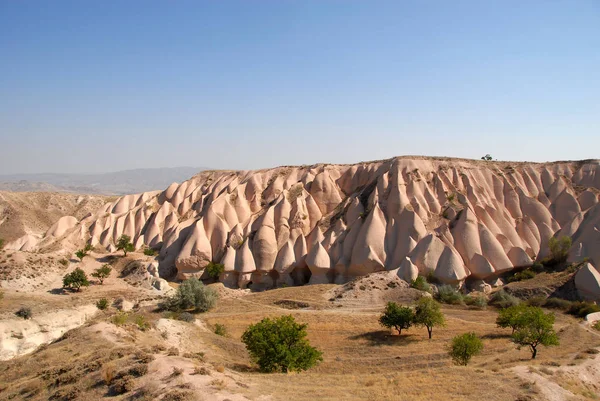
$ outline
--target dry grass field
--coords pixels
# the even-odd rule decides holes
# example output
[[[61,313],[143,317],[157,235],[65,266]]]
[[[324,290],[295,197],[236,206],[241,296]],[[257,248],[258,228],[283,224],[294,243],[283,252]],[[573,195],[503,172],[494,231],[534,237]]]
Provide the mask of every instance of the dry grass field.
[[[510,331],[495,327],[497,312],[494,308],[478,310],[462,306],[443,306],[447,327],[433,329],[433,338],[428,341],[426,329],[412,327],[400,336],[378,325],[378,317],[384,305],[358,297],[349,305],[329,300],[333,284],[278,289],[259,293],[243,293],[219,289],[225,296],[212,311],[197,316],[196,324],[167,319],[151,305],[129,312],[125,322],[116,324],[114,318],[116,311],[102,312],[81,328],[70,331],[63,338],[28,355],[0,363],[0,400],[94,400],[99,399],[128,400],[410,400],[576,400],[597,399],[598,387],[577,379],[577,373],[591,369],[599,370],[597,355],[590,350],[600,346],[600,336],[586,329],[573,317],[557,312],[556,329],[562,342],[559,347],[541,349],[536,360],[532,362],[528,349],[519,350],[509,340]],[[323,351],[323,362],[307,372],[284,374],[261,374],[252,363],[240,338],[247,326],[265,317],[291,314],[300,322],[307,323],[310,343]],[[455,367],[446,353],[452,337],[471,330],[482,337],[485,347],[483,353],[473,358],[468,367]],[[542,391],[549,382],[562,386],[571,395],[561,398],[552,398]],[[226,326],[227,336],[218,336],[211,331],[217,323]],[[65,296],[55,297],[60,307],[78,300]],[[5,299],[12,307],[19,302],[20,295],[12,293]],[[122,395],[115,390],[115,383],[120,384],[124,379],[127,385]],[[105,376],[112,372],[113,384],[108,385]],[[142,330],[138,324],[141,320],[149,328]],[[92,294],[79,295],[87,301]]]

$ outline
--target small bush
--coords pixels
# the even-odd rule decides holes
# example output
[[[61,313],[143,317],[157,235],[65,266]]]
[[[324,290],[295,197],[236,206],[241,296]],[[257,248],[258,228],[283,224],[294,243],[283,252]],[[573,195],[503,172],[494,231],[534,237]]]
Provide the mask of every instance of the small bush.
[[[147,322],[146,318],[142,315],[136,315],[134,319],[135,324],[136,324],[141,331],[145,331],[149,329],[150,328],[150,324]]]
[[[214,327],[214,333],[220,336],[225,336],[227,335],[227,331],[225,326],[222,324],[216,323]]]
[[[179,376],[183,374],[184,370],[183,368],[175,367],[173,367],[171,375],[173,377]]]
[[[204,312],[214,307],[218,298],[218,293],[213,289],[204,285],[201,281],[195,278],[191,278],[183,282],[177,289],[176,294],[169,298],[165,306],[168,309],[174,311],[194,310],[200,312]]]
[[[170,356],[179,356],[180,351],[179,350],[177,347],[170,347],[167,351],[167,355]]]
[[[418,290],[427,292],[431,292],[431,287],[430,285],[423,276],[419,276],[414,280],[412,281],[410,286]]]
[[[206,267],[205,270],[209,277],[213,279],[218,279],[221,273],[223,273],[224,269],[224,265],[222,264],[210,262],[209,263]]]
[[[112,323],[118,326],[124,325],[127,321],[128,317],[128,315],[126,312],[122,312],[122,310],[112,317]]]
[[[196,366],[193,371],[192,375],[210,375],[210,371],[206,368],[204,367]]]
[[[483,344],[476,334],[472,332],[459,335],[454,337],[450,347],[449,354],[456,365],[466,366],[472,357],[480,353],[483,348]]]
[[[59,262],[62,266],[67,267],[69,264],[69,260],[64,258],[62,259],[60,259]]]
[[[600,331],[600,321],[596,321],[592,326],[593,329]]]
[[[468,295],[463,298],[464,301],[466,305],[475,307],[476,308],[480,309],[484,309],[487,307],[488,303],[487,298],[483,295],[472,296]]]
[[[438,288],[438,292],[436,295],[437,300],[442,303],[456,305],[463,304],[463,295],[457,290],[453,286],[447,285],[443,285]]]
[[[546,297],[542,296],[536,296],[529,298],[526,302],[526,304],[529,306],[533,306],[540,307],[544,305],[546,300]]]
[[[128,374],[134,377],[140,377],[146,375],[148,371],[148,365],[144,363],[140,363],[142,364],[137,364],[132,367],[128,370]]]
[[[571,248],[572,242],[571,237],[563,236],[559,238],[554,237],[550,238],[548,245],[550,250],[551,257],[553,264],[557,264],[566,262],[567,260],[570,248]]]
[[[490,299],[489,304],[495,306],[499,308],[506,308],[520,304],[521,301],[518,298],[507,293],[502,289],[493,294]]]
[[[572,302],[564,299],[551,297],[553,298],[547,298],[544,303],[543,306],[547,308],[556,309],[567,310],[571,307],[572,303]]]
[[[102,285],[104,280],[109,277],[112,270],[112,268],[107,264],[106,264],[101,267],[97,269],[92,273],[92,277],[97,278],[100,284]]]
[[[111,364],[107,365],[106,364],[103,368],[102,367],[101,376],[104,382],[107,386],[111,384],[115,377],[116,376],[116,372],[115,367]]]
[[[131,391],[135,387],[135,383],[133,377],[129,375],[126,375],[116,380],[115,380],[111,386],[111,392],[117,395],[124,394]]]
[[[515,273],[514,275],[508,278],[508,282],[516,282],[530,279],[535,278],[536,274],[533,270],[527,269],[520,272]]]
[[[21,307],[16,313],[15,311],[15,315],[22,318],[26,320],[31,318],[32,317],[32,313],[31,308],[27,307]]]
[[[567,311],[570,314],[576,316],[580,318],[584,318],[591,313],[600,312],[600,306],[590,302],[573,302]]]
[[[97,308],[100,310],[106,310],[109,306],[110,301],[106,298],[100,298],[96,303]]]
[[[158,253],[159,252],[154,249],[150,248],[145,248],[143,252],[145,256],[156,256]]]
[[[177,317],[177,319],[185,322],[192,323],[194,322],[196,318],[195,317],[194,315],[188,312],[181,312]]]

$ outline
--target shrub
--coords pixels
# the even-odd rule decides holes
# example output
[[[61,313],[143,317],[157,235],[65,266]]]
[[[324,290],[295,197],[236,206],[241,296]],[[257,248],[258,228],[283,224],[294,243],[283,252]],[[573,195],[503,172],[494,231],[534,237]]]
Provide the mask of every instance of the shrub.
[[[93,277],[98,279],[101,285],[103,284],[104,279],[105,279],[110,276],[112,269],[109,264],[104,264],[103,266],[97,269],[91,274],[92,276]]]
[[[511,328],[513,334],[518,327],[520,323],[520,318],[526,307],[523,305],[514,305],[507,308],[500,310],[499,314],[496,320],[497,326],[503,328]]]
[[[218,298],[218,294],[214,289],[207,287],[199,280],[195,278],[192,278],[185,281],[179,286],[175,295],[169,298],[166,304],[167,309],[174,311],[192,310],[200,312],[204,312],[214,307]]]
[[[227,335],[227,331],[226,327],[222,324],[216,323],[214,327],[214,333],[220,336],[225,336]]]
[[[126,323],[127,321],[128,315],[126,312],[122,312],[122,310],[112,317],[112,321],[114,325],[120,326]]]
[[[539,295],[541,296],[535,296],[528,299],[527,298],[526,304],[529,306],[535,306],[540,307],[544,305],[547,297]]]
[[[410,286],[418,290],[427,292],[431,292],[431,287],[430,285],[423,276],[419,276],[414,280],[412,281]]]
[[[488,303],[487,298],[483,295],[478,295],[474,297],[469,295],[463,298],[464,301],[467,305],[475,307],[479,309],[484,309],[486,308]]]
[[[388,302],[384,311],[379,319],[381,325],[388,328],[395,328],[400,336],[402,329],[409,329],[412,325],[414,321],[415,315],[411,308],[401,306],[394,302]]]
[[[0,238],[0,250],[2,250],[4,246],[5,241],[3,240],[5,239]]]
[[[135,324],[136,324],[141,331],[145,331],[149,329],[150,328],[150,324],[148,323],[143,315],[136,315],[134,319]]]
[[[177,319],[188,323],[193,323],[195,320],[195,316],[192,314],[188,312],[181,312],[177,317]]]
[[[224,265],[222,264],[210,262],[209,263],[206,267],[205,270],[209,277],[213,279],[218,279],[221,273],[223,273],[224,269]]]
[[[137,364],[132,367],[127,371],[129,375],[136,377],[140,377],[145,375],[148,371],[148,365],[145,363],[139,363],[141,364]]]
[[[592,326],[593,329],[600,331],[600,320],[598,321],[596,321]]]
[[[82,261],[84,257],[88,255],[88,253],[85,249],[81,249],[75,252],[76,257],[80,259],[80,261]]]
[[[573,302],[567,311],[570,314],[576,316],[580,318],[584,318],[591,313],[600,312],[600,306],[590,302]]]
[[[63,281],[63,286],[66,288],[70,288],[76,291],[80,291],[81,287],[83,286],[87,287],[90,284],[88,280],[87,276],[83,270],[77,267],[74,271],[64,276]]]
[[[109,365],[104,366],[101,372],[101,376],[106,385],[110,385],[114,379],[116,375],[116,371],[114,365],[111,364]]]
[[[475,333],[471,332],[460,335],[454,337],[450,347],[449,354],[456,365],[466,366],[472,357],[480,353],[483,348],[483,344],[480,338]]]
[[[183,374],[184,370],[183,368],[175,367],[173,367],[172,370],[171,377],[174,377],[179,376]]]
[[[433,327],[437,326],[441,327],[445,326],[445,318],[441,311],[440,306],[436,301],[429,297],[421,297],[416,304],[414,324],[418,326],[423,326],[427,328],[429,339],[431,339]]]
[[[570,248],[571,248],[572,242],[571,237],[563,236],[559,238],[554,237],[550,238],[548,245],[550,251],[552,262],[555,264],[563,263],[567,260]]]
[[[443,285],[438,288],[438,292],[436,295],[437,300],[442,303],[456,305],[463,304],[463,295],[451,285]]]
[[[518,323],[516,331],[512,335],[512,341],[519,346],[528,346],[532,354],[532,359],[536,359],[537,349],[538,345],[551,346],[559,345],[558,337],[553,327],[555,316],[551,313],[544,313],[542,309],[538,307],[526,307],[518,319]]]
[[[64,258],[62,259],[60,259],[59,262],[62,266],[67,267],[69,264],[69,260]]]
[[[145,248],[143,252],[145,256],[156,256],[158,253],[158,251],[152,248]]]
[[[100,310],[105,310],[108,308],[109,304],[109,300],[106,298],[100,298],[96,303],[97,308]]]
[[[124,394],[130,391],[135,387],[135,383],[133,377],[129,375],[126,375],[114,381],[111,387],[111,392],[117,395]]]
[[[272,319],[266,318],[259,322],[248,327],[242,336],[242,341],[246,345],[251,357],[258,365],[262,372],[283,372],[307,370],[322,360],[322,353],[310,345],[307,339],[306,324],[298,324],[292,315],[288,315]]]
[[[544,303],[543,306],[547,308],[566,310],[567,310],[571,307],[572,303],[572,302],[564,299],[551,297],[553,298],[547,298]]]
[[[26,320],[31,318],[32,316],[32,312],[30,308],[28,307],[21,307],[16,313],[15,311],[15,315],[22,318]]]
[[[116,248],[117,250],[121,250],[124,252],[124,256],[126,256],[128,252],[132,252],[136,249],[131,241],[131,237],[128,236],[124,234],[119,237],[117,241]]]
[[[167,355],[170,356],[179,356],[179,349],[176,347],[170,347],[167,351]]]
[[[508,278],[508,282],[514,282],[526,280],[534,278],[536,274],[533,270],[527,269],[520,272],[515,273],[515,274]]]
[[[489,304],[490,304],[499,308],[506,308],[517,305],[521,302],[518,298],[507,293],[502,289],[493,294],[490,299]]]

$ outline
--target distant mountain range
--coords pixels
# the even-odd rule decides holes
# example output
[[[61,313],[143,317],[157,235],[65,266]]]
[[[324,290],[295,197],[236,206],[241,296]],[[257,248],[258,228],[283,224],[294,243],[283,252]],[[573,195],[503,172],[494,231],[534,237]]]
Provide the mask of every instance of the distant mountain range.
[[[154,168],[138,169],[96,174],[56,174],[52,173],[0,175],[0,190],[4,191],[25,192],[62,192],[92,194],[116,195],[131,194],[163,189],[173,182],[182,182],[203,171],[208,169],[204,167],[176,167],[172,168]]]

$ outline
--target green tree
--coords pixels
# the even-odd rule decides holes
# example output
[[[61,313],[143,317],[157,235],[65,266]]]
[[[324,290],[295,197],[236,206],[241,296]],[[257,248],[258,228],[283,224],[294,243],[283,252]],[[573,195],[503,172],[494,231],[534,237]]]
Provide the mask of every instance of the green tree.
[[[540,307],[526,307],[520,316],[517,328],[512,335],[512,341],[519,346],[528,346],[532,354],[532,359],[536,359],[537,349],[538,345],[551,346],[559,345],[558,337],[553,327],[555,319],[554,313],[545,313]]]
[[[84,286],[86,287],[89,286],[89,282],[87,276],[83,270],[78,268],[72,272],[64,276],[63,281],[63,286],[66,288],[71,288],[77,291],[80,291],[81,287]]]
[[[454,337],[450,347],[449,354],[456,365],[466,366],[472,357],[480,353],[483,348],[483,344],[481,340],[473,331],[469,333],[465,333]]]
[[[388,302],[384,311],[379,319],[381,325],[388,328],[395,328],[400,336],[402,329],[409,329],[413,323],[415,315],[411,308],[401,306],[394,302]]]
[[[177,289],[176,293],[166,301],[166,308],[173,311],[194,310],[198,312],[204,312],[214,307],[218,298],[218,293],[213,289],[204,285],[201,281],[195,278],[191,278],[183,282]]]
[[[104,279],[105,279],[110,276],[111,271],[112,273],[112,269],[109,264],[104,264],[103,266],[97,269],[91,274],[92,276],[93,277],[98,279],[101,285],[103,284]]]
[[[302,371],[310,368],[322,360],[322,352],[311,346],[306,338],[307,334],[306,329],[308,325],[297,323],[291,315],[272,319],[266,318],[256,324],[249,326],[242,336],[242,341],[246,345],[251,357],[258,365],[262,372],[277,372]]]
[[[85,249],[81,249],[75,252],[76,257],[80,259],[80,261],[82,261],[84,257],[88,255],[88,253]]]
[[[136,249],[131,241],[131,237],[127,235],[123,234],[118,238],[116,246],[117,250],[121,250],[124,252],[124,256],[127,256],[127,252],[132,252]]]
[[[486,155],[480,158],[483,160],[490,161],[492,160],[492,156],[490,154],[486,154]]]
[[[521,316],[525,311],[527,307],[522,304],[514,305],[500,310],[496,322],[497,326],[503,328],[512,328],[512,335],[518,327],[521,322],[520,319]]]
[[[562,263],[566,262],[572,243],[571,238],[567,236],[563,236],[559,238],[554,237],[550,238],[549,243],[549,248],[551,255],[552,261],[555,263]]]
[[[210,278],[214,279],[218,279],[221,273],[223,273],[224,269],[224,265],[222,264],[217,263],[209,262],[205,269],[205,270]]]
[[[415,310],[415,318],[414,323],[418,326],[423,326],[427,328],[429,339],[432,339],[432,331],[435,326],[445,327],[445,318],[440,308],[440,304],[431,298],[429,297],[422,297],[417,302]]]
[[[94,249],[92,245],[90,244],[86,244],[84,248],[84,251],[87,253],[91,252]]]

